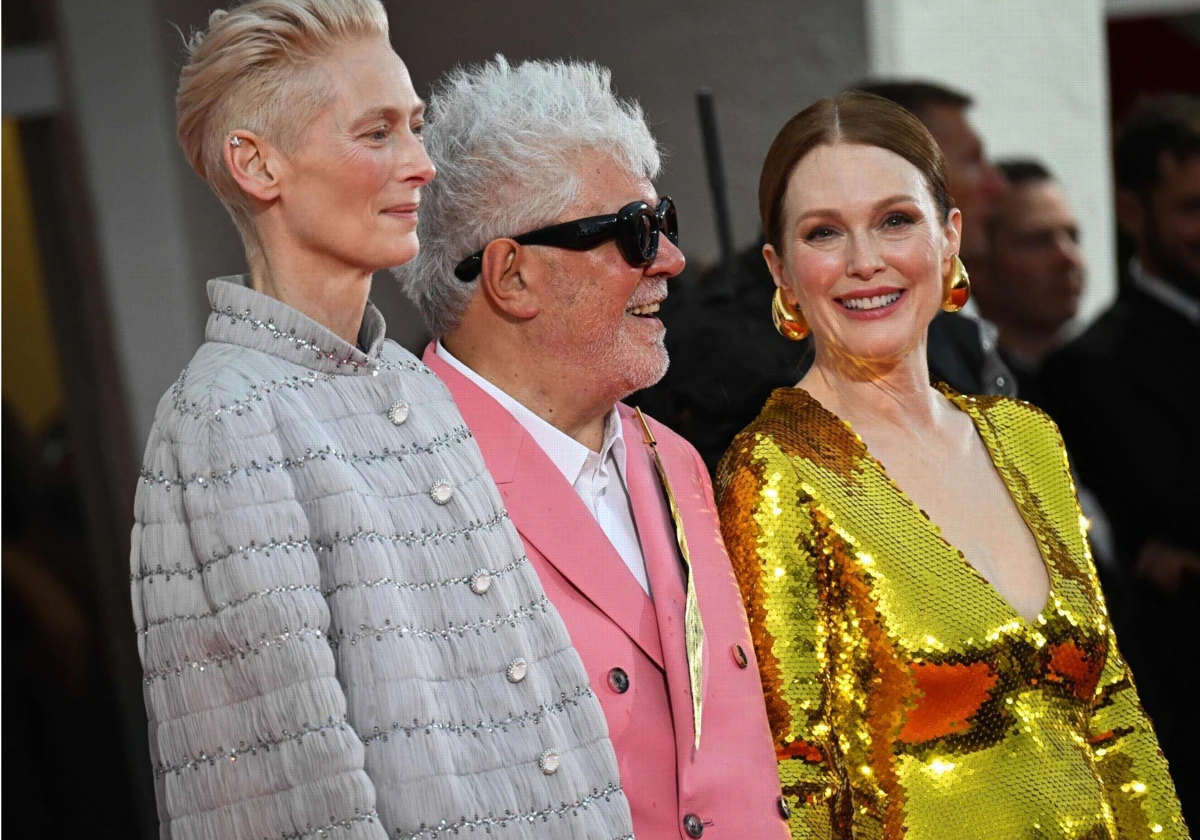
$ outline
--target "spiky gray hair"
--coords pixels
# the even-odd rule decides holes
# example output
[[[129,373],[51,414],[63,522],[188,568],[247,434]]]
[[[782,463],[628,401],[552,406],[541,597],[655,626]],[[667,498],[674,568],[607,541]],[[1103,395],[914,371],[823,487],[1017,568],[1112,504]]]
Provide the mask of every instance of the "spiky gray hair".
[[[434,336],[440,337],[457,326],[479,282],[462,282],[452,274],[456,264],[497,237],[514,236],[549,224],[574,202],[582,186],[575,168],[580,152],[593,149],[607,152],[637,176],[656,179],[661,166],[661,154],[637,101],[619,99],[612,90],[610,70],[593,63],[569,61],[526,61],[513,66],[500,54],[489,63],[454,69],[436,85],[429,102],[424,135],[427,151],[439,174],[422,192],[418,229],[420,249],[416,259],[392,271],[406,294],[414,302]]]

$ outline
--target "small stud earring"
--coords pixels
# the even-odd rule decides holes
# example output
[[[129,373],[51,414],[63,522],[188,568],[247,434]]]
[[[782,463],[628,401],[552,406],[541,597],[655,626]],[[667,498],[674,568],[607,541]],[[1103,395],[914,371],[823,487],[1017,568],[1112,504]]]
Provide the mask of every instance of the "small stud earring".
[[[235,148],[242,146],[242,139],[235,135],[231,135],[230,140],[230,145]]]

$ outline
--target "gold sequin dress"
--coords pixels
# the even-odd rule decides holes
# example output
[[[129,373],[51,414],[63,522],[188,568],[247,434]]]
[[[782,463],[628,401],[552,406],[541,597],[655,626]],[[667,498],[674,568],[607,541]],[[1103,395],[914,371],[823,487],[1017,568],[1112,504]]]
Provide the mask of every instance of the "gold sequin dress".
[[[851,428],[799,388],[775,390],[758,419],[736,438],[717,472],[723,536],[745,595],[794,838],[997,840],[1187,838],[1169,771],[1108,623],[1060,435],[1039,409],[1005,397],[966,398],[943,388],[943,393],[971,418],[1037,541],[1050,574],[1051,594],[1037,619],[1029,623],[942,537],[940,531],[892,481]]]

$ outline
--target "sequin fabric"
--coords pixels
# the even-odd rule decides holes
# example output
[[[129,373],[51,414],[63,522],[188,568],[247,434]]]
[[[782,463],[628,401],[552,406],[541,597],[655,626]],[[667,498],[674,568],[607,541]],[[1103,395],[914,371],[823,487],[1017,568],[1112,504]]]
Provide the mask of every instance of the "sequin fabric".
[[[759,661],[793,838],[881,838],[1002,840],[1188,838],[1165,761],[1112,635],[1058,430],[1038,408],[1005,397],[963,397],[943,388],[950,401],[971,416],[1007,487],[1036,539],[1050,574],[1051,592],[1040,615],[1029,623],[941,537],[940,531],[889,478],[852,429],[799,388],[775,391],[757,420],[737,437],[718,469],[717,489],[724,535],[746,602]]]

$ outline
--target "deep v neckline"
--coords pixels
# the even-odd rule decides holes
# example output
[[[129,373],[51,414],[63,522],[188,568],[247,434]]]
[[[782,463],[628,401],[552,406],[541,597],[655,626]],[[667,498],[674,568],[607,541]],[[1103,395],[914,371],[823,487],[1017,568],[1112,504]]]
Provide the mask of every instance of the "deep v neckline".
[[[800,393],[806,401],[849,435],[863,458],[870,463],[904,506],[916,514],[930,533],[945,548],[958,557],[961,566],[981,584],[1005,610],[1012,615],[1021,628],[1032,630],[1036,624],[1043,624],[1055,603],[1058,583],[1054,564],[1048,553],[1047,542],[1043,537],[1037,524],[1031,520],[1022,501],[1024,493],[1008,475],[1008,470],[1015,469],[1003,457],[1002,447],[989,421],[978,410],[973,398],[958,394],[939,382],[934,387],[958,409],[969,417],[995,469],[1036,545],[1049,584],[1046,598],[1037,614],[1032,618],[1027,618],[1013,606],[1012,602],[966,558],[964,552],[949,541],[940,528],[929,516],[890,475],[884,465],[871,452],[863,439],[853,428],[852,424],[831,411],[804,389],[796,386],[792,389]]]

